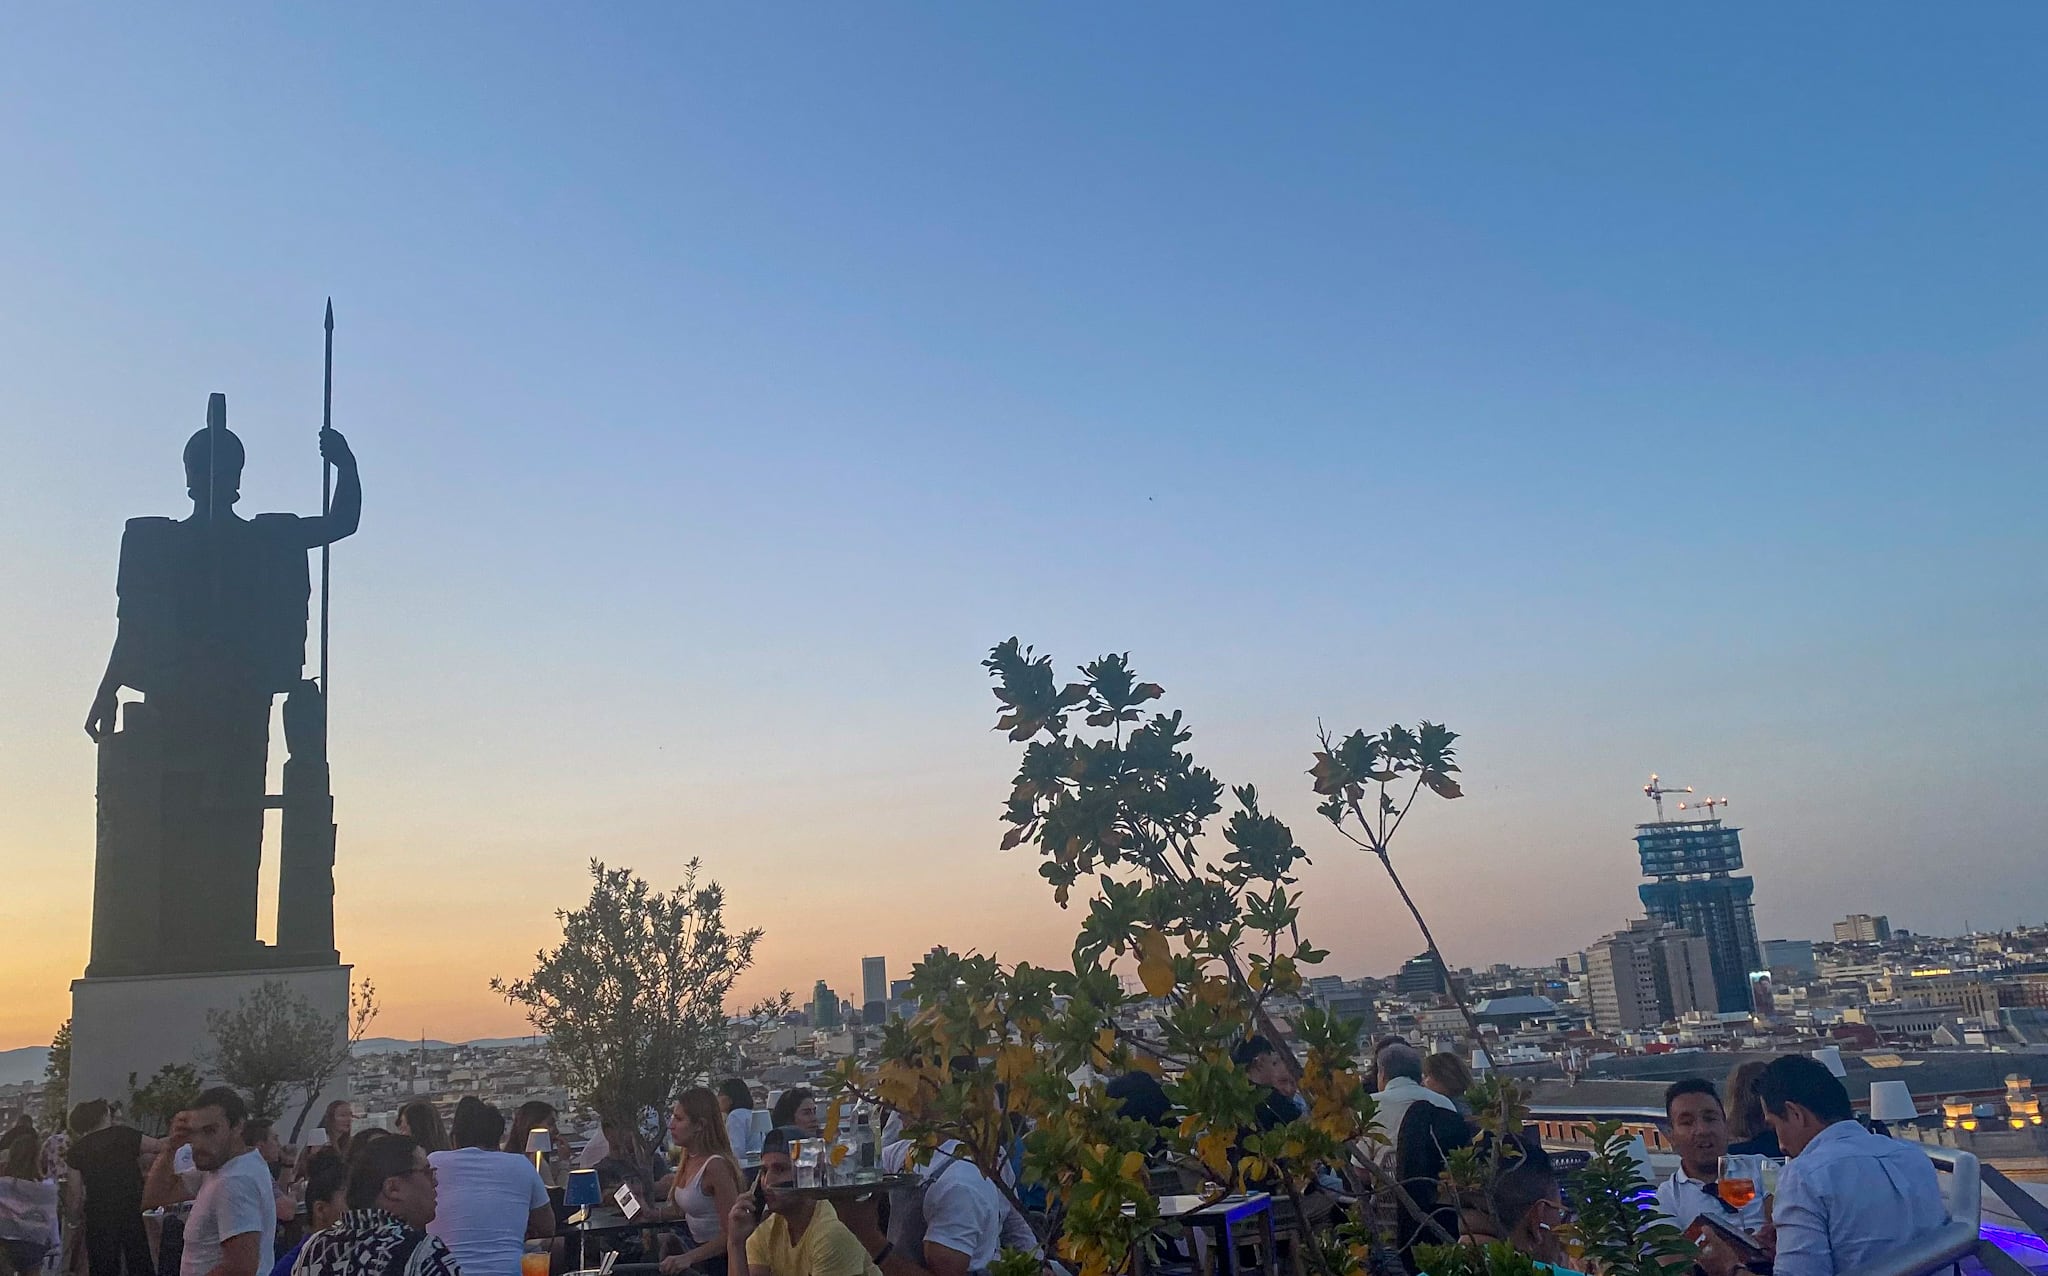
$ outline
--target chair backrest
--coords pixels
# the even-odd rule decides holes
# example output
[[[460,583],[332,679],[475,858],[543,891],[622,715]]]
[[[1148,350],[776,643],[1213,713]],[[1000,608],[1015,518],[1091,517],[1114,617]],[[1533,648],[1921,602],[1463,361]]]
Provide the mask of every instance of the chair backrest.
[[[1949,1181],[1946,1196],[1950,1221],[1975,1221],[1980,1218],[1982,1206],[1982,1184],[1979,1158],[1975,1154],[1958,1151],[1952,1154],[1954,1162],[1952,1170],[1946,1175]]]

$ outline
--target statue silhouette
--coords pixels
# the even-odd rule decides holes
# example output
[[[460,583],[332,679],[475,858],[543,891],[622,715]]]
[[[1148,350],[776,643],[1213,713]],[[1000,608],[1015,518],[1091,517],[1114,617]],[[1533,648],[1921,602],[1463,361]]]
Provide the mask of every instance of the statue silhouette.
[[[210,399],[208,427],[190,438],[183,455],[193,512],[182,520],[149,516],[128,521],[120,550],[118,635],[84,727],[100,746],[98,830],[91,977],[337,962],[332,935],[332,827],[321,688],[303,678],[310,583],[306,552],[357,531],[362,495],[355,457],[338,431],[322,430],[319,451],[339,472],[331,512],[324,516],[235,514],[244,459],[243,443],[226,428],[224,395]],[[278,944],[270,948],[257,941],[257,900],[265,808],[283,808]],[[286,791],[274,799],[266,791],[272,705],[280,693],[288,695]],[[118,693],[123,686],[143,695],[119,712]]]

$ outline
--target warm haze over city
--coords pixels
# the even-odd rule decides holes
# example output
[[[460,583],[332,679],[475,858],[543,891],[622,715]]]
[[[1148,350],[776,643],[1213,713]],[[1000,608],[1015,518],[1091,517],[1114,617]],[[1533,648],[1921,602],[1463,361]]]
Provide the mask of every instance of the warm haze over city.
[[[111,640],[122,519],[185,508],[178,452],[218,390],[249,449],[243,510],[318,510],[321,306],[336,301],[335,416],[363,463],[363,531],[334,549],[332,717],[340,952],[381,991],[380,1033],[456,1039],[522,1030],[488,980],[525,973],[597,857],[668,885],[693,855],[765,940],[740,993],[856,987],[861,955],[884,954],[899,978],[934,943],[1052,961],[1073,937],[1027,853],[996,850],[1017,747],[998,737],[981,657],[1013,633],[1071,666],[1121,650],[1191,718],[1196,756],[1229,783],[1255,782],[1312,854],[1305,923],[1341,975],[1389,971],[1419,946],[1383,879],[1317,820],[1305,773],[1317,731],[1435,718],[1459,730],[1468,799],[1423,810],[1399,851],[1452,962],[1535,961],[1580,948],[1637,913],[1633,832],[1649,772],[1732,798],[1765,936],[1812,936],[1849,911],[1932,932],[2048,918],[2039,791],[2048,768],[2043,403],[2048,403],[2046,10],[2029,5],[1767,9],[874,5],[811,9],[473,4],[434,7],[18,8],[0,38],[0,421],[8,464],[0,531],[9,640],[0,666],[1,1048],[48,1043],[85,963],[94,855],[94,747],[80,729]]]

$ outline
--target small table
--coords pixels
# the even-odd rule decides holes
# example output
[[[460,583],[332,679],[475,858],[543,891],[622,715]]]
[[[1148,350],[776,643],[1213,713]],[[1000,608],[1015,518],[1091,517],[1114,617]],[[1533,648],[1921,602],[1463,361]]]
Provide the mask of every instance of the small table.
[[[576,1240],[576,1266],[579,1271],[588,1267],[586,1241],[591,1236],[602,1236],[637,1232],[661,1226],[660,1221],[649,1218],[630,1220],[619,1209],[607,1207],[589,1207],[572,1217],[568,1225]]]
[[[1167,1195],[1157,1199],[1161,1221],[1177,1222],[1187,1229],[1213,1232],[1222,1257],[1222,1272],[1229,1276],[1241,1276],[1238,1251],[1238,1232],[1242,1225],[1257,1218],[1264,1243],[1264,1276],[1277,1276],[1276,1244],[1272,1216],[1272,1197],[1265,1192],[1229,1196],[1214,1200],[1198,1194]],[[1136,1256],[1136,1267],[1141,1276],[1149,1271],[1149,1262],[1141,1246]],[[1124,1209],[1125,1214],[1136,1214],[1135,1206],[1127,1204]]]

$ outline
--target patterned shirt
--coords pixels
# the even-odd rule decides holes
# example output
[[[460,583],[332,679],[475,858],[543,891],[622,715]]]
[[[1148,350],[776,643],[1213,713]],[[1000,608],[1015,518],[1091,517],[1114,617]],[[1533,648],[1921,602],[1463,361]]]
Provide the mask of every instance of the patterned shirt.
[[[60,1128],[42,1143],[40,1163],[41,1178],[62,1180],[68,1169],[66,1157],[70,1144],[69,1133]]]
[[[413,1246],[402,1271],[403,1276],[461,1276],[460,1269],[443,1241],[407,1224],[387,1211],[372,1208],[349,1211],[337,1224],[306,1239],[291,1276],[402,1276],[390,1270],[394,1256],[407,1245]]]

